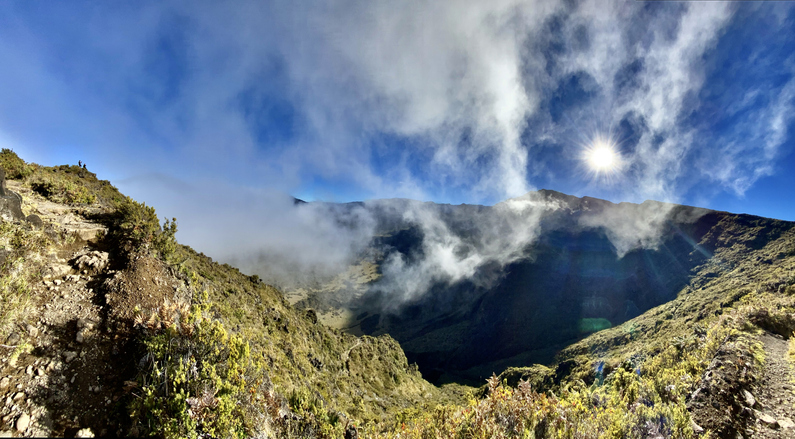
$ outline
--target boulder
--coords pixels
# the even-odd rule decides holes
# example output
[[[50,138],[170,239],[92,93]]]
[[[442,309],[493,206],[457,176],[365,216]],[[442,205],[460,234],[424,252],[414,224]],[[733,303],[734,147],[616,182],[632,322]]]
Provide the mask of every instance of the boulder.
[[[5,185],[5,171],[0,167],[0,219],[4,221],[16,221],[23,220],[25,217],[21,210],[21,197],[17,194],[8,190]]]
[[[755,415],[758,420],[767,425],[771,426],[777,423],[777,420],[772,416],[766,413],[760,411],[756,411]]]

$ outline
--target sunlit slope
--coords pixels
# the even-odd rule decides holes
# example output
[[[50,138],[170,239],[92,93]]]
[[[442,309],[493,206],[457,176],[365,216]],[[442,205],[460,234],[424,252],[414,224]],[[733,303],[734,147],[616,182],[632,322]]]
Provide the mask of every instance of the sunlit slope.
[[[795,291],[792,286],[795,282],[795,223],[752,216],[717,212],[712,214],[718,221],[700,241],[697,250],[711,256],[694,271],[691,279],[673,300],[656,307],[621,325],[601,331],[563,349],[558,356],[559,361],[573,360],[580,364],[582,372],[591,367],[593,361],[614,361],[632,354],[660,352],[672,343],[686,343],[689,338],[706,327],[705,320],[716,317],[733,308],[741,308],[748,303],[754,303],[759,308],[758,298],[769,295],[775,299],[769,301],[773,313],[779,309],[778,296],[785,300]],[[780,334],[789,338],[791,333]],[[777,331],[785,332],[784,326]]]

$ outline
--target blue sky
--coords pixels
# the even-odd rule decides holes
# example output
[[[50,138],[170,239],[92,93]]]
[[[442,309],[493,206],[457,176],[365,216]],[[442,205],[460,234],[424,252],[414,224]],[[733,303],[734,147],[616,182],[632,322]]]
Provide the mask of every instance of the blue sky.
[[[270,2],[61,2],[7,1],[0,3],[0,146],[16,150],[26,160],[48,165],[86,161],[89,168],[135,198],[155,205],[161,214],[186,218],[196,210],[180,194],[199,190],[254,194],[284,192],[303,198],[337,201],[398,197],[453,203],[493,203],[540,188],[619,201],[663,200],[795,221],[792,189],[795,185],[795,4],[788,2],[480,1],[443,2],[392,1]],[[595,173],[582,156],[597,138],[609,139],[623,166],[606,173]]]

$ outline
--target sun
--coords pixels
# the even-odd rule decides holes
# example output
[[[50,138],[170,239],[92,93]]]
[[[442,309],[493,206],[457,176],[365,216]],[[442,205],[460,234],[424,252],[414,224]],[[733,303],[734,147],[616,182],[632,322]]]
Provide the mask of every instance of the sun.
[[[613,169],[617,163],[617,155],[615,151],[610,145],[601,142],[594,145],[594,147],[588,152],[587,157],[588,163],[591,168],[596,171],[608,171]]]
[[[589,169],[596,175],[608,175],[616,173],[620,170],[622,162],[621,154],[618,151],[615,144],[611,141],[597,137],[590,142],[585,148],[583,154],[583,158]]]

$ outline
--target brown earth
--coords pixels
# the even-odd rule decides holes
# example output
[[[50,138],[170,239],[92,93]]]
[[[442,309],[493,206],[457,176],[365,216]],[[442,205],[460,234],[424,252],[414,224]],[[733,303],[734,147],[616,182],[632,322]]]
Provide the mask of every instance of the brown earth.
[[[771,438],[795,438],[795,398],[792,367],[788,360],[788,343],[782,336],[764,331],[758,338],[764,349],[765,363],[760,367],[750,350],[735,339],[725,341],[702,376],[697,388],[690,397],[687,406],[698,431],[710,431],[720,438]]]
[[[31,286],[32,310],[25,320],[4,342],[0,350],[0,437],[40,437],[44,436],[79,437],[124,435],[129,426],[118,423],[129,418],[127,407],[135,392],[136,346],[130,340],[130,324],[158,313],[165,303],[180,303],[178,283],[157,259],[135,255],[128,261],[114,259],[102,238],[105,227],[92,219],[103,210],[99,207],[79,208],[53,203],[11,181],[10,188],[23,194],[25,214],[39,215],[47,232],[68,237],[58,242],[50,254],[44,256],[43,281]],[[29,347],[16,358],[11,354],[26,343]]]
[[[746,430],[746,437],[753,438],[795,438],[795,405],[795,398],[792,367],[788,359],[788,342],[779,335],[766,333],[760,337],[764,345],[766,359],[761,380],[758,381],[752,394],[755,400],[754,411],[755,422]]]

